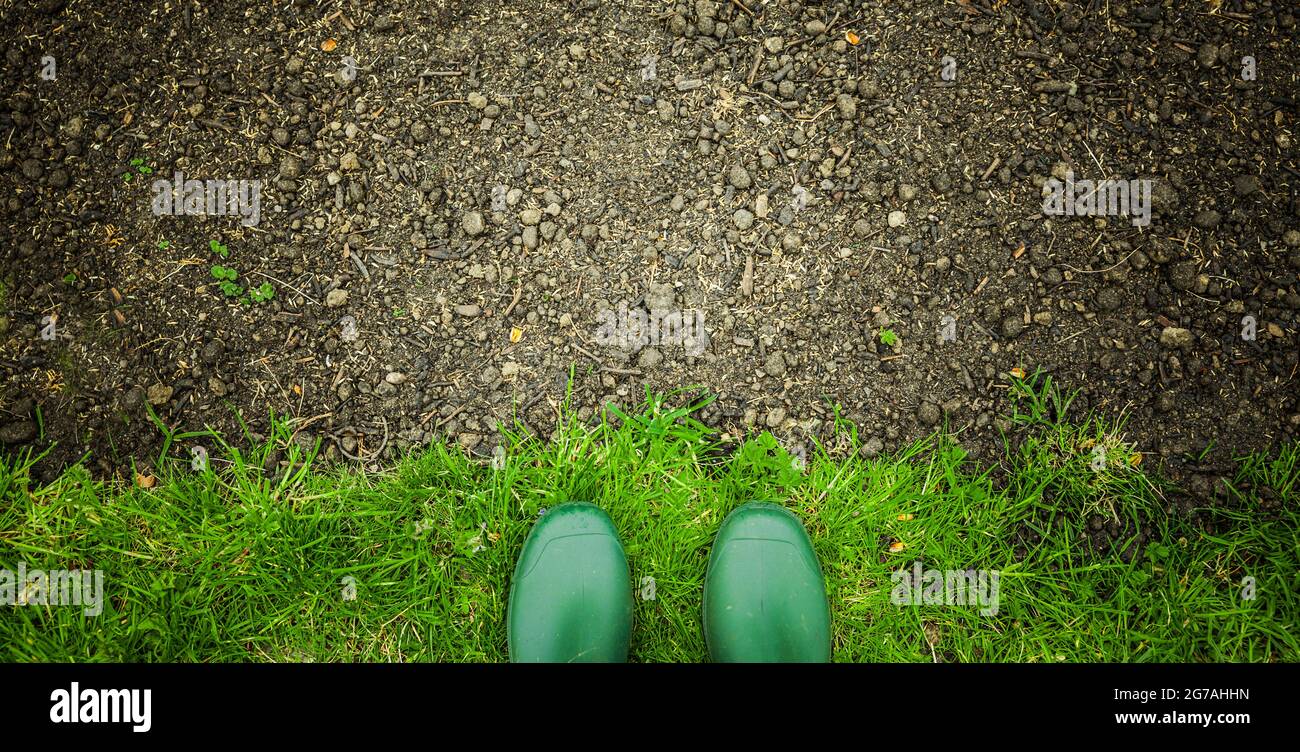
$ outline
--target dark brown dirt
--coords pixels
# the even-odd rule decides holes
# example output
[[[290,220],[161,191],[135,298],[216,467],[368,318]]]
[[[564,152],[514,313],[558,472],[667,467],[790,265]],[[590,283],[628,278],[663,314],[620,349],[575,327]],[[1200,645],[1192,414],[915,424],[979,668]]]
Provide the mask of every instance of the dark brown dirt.
[[[48,2],[4,10],[0,242],[0,437],[7,452],[53,444],[50,469],[84,457],[97,474],[123,473],[156,457],[161,435],[146,420],[146,402],[172,427],[239,433],[236,411],[259,433],[271,411],[291,418],[299,442],[324,441],[327,456],[379,462],[420,443],[446,439],[489,455],[503,419],[544,432],[567,397],[583,419],[597,419],[605,402],[637,402],[645,391],[691,387],[718,396],[701,417],[731,437],[766,428],[792,444],[827,435],[836,412],[862,426],[865,454],[893,450],[946,424],[978,455],[999,446],[1013,369],[1042,370],[1079,397],[1070,409],[1126,418],[1124,438],[1175,470],[1209,446],[1221,458],[1295,439],[1300,423],[1296,394],[1300,204],[1295,140],[1300,54],[1292,3],[838,2],[529,2],[265,4]],[[1080,179],[1154,180],[1151,225],[1139,228],[1122,216],[1045,217],[1041,185],[1069,169]],[[261,180],[260,223],[246,228],[237,217],[155,216],[150,182],[179,170],[196,179]],[[707,340],[621,349],[600,342],[600,312],[636,308],[703,312]],[[220,290],[211,265],[235,268],[240,288],[271,284],[273,300],[243,304]],[[55,58],[57,77],[42,79],[43,56]],[[1256,320],[1257,337],[1242,338],[1242,317]],[[1255,59],[1255,79],[1243,80],[1243,56]]]

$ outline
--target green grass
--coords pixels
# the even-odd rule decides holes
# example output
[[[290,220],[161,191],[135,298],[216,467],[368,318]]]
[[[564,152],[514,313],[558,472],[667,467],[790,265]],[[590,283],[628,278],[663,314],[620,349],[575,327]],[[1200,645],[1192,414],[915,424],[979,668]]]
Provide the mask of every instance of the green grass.
[[[592,500],[608,510],[621,533],[637,591],[644,576],[655,578],[655,600],[636,599],[632,654],[634,661],[702,661],[707,654],[698,618],[710,542],[725,514],[748,499],[778,500],[804,519],[822,565],[832,612],[835,659],[843,661],[1295,661],[1300,655],[1296,484],[1300,447],[1241,458],[1233,487],[1249,489],[1196,523],[1168,510],[1173,488],[1133,466],[1119,427],[1092,420],[1067,424],[1068,399],[1048,383],[1031,380],[1014,386],[1013,432],[999,465],[979,468],[950,436],[936,436],[889,457],[861,458],[855,427],[842,421],[826,447],[810,444],[803,473],[774,438],[764,433],[727,452],[691,414],[698,404],[671,408],[661,397],[592,427],[567,416],[546,440],[511,432],[503,468],[437,444],[380,473],[321,467],[293,440],[291,423],[277,420],[269,438],[249,449],[190,434],[167,434],[157,482],[151,489],[95,481],[75,466],[44,487],[31,480],[31,455],[0,460],[0,568],[103,568],[107,601],[102,616],[86,617],[76,607],[0,606],[0,660],[14,661],[506,661],[505,614],[515,556],[542,509],[570,500]],[[890,601],[891,575],[920,559],[926,568],[1000,571],[999,611],[982,616],[979,606],[896,606]],[[1121,550],[1140,529],[1152,530],[1140,556],[1093,548],[1084,532],[1094,514],[1122,523]],[[207,469],[192,471],[189,447],[200,439],[212,454]],[[1265,509],[1253,490],[1266,485],[1282,503]],[[1242,599],[1245,576],[1256,578],[1256,598]],[[1107,467],[1094,470],[1094,446],[1103,446]],[[356,599],[344,599],[344,577],[355,580]]]

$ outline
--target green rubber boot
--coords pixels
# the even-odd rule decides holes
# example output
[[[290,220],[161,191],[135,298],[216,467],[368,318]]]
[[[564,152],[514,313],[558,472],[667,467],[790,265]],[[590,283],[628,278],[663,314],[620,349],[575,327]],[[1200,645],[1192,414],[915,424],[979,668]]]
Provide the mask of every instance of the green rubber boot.
[[[594,504],[577,502],[562,504],[548,510],[534,526],[524,544],[515,569],[508,606],[508,646],[511,662],[626,662],[629,647],[633,605],[629,570],[619,537],[609,516]]]
[[[780,505],[753,501],[735,510],[725,519],[717,533],[709,561],[704,590],[704,633],[713,662],[828,662],[831,656],[830,614],[821,571],[810,540],[799,518]]]

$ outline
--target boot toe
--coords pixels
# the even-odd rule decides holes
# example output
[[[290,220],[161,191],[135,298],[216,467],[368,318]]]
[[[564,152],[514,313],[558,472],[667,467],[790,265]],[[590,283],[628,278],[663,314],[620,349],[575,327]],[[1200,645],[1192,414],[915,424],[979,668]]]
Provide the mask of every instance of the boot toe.
[[[511,587],[508,610],[508,642],[512,662],[621,662],[627,659],[632,619],[632,596],[628,563],[612,521],[604,511],[592,504],[577,502],[559,505],[547,511],[533,527],[520,553]]]
[[[830,659],[830,619],[823,578],[810,539],[798,518],[780,505],[752,502],[733,511],[721,525],[710,556],[704,596],[704,629],[712,660],[722,662],[824,662]]]

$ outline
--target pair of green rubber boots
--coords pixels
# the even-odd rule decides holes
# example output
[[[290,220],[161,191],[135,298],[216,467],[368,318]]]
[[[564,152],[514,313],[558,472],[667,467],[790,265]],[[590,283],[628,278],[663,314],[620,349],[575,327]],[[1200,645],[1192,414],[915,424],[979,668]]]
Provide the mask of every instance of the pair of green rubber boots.
[[[733,511],[720,526],[710,555],[703,596],[703,628],[711,659],[716,662],[825,662],[830,660],[830,615],[820,567],[805,528],[795,515],[775,503],[751,502]],[[608,515],[594,504],[578,502],[559,505],[546,512],[530,532],[518,559],[510,594],[508,620],[508,640],[511,662],[626,662],[632,625],[633,597],[629,569],[617,531]]]

